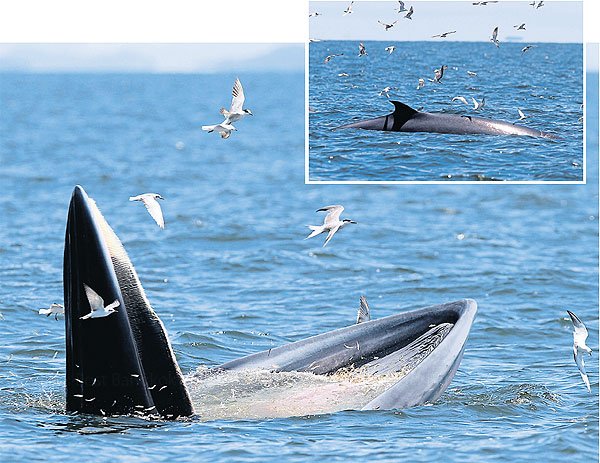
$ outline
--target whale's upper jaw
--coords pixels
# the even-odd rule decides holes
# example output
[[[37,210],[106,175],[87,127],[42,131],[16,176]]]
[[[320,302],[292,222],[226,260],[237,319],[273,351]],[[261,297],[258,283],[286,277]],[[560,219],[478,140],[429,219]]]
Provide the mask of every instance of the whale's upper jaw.
[[[66,411],[111,415],[120,414],[149,414],[168,418],[193,415],[193,409],[178,366],[162,324],[148,303],[134,268],[120,242],[94,203],[80,186],[75,186],[69,208],[65,241],[63,278],[64,288],[66,347]],[[84,289],[84,283],[101,296],[107,304],[118,299],[120,304],[117,312],[105,317],[93,319],[80,319],[90,310]]]

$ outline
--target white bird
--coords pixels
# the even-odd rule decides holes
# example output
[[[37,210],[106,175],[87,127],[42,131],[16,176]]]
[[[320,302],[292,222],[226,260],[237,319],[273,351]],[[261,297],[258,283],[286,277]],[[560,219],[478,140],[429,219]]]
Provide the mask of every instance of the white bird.
[[[337,77],[347,77],[350,75],[346,73],[341,73],[337,75],[339,76]]]
[[[330,62],[333,58],[339,56],[343,56],[343,53],[339,53],[341,54],[333,54],[326,56],[325,60],[324,58],[324,63],[326,64]]]
[[[459,96],[454,96],[451,101],[453,102],[458,100],[459,101],[460,101],[466,105],[470,105],[469,104],[465,97]]]
[[[467,73],[470,77],[474,77],[477,76],[477,73],[472,71],[467,71]]]
[[[392,54],[395,50],[396,48],[397,47],[392,45],[387,47],[386,46],[385,51],[388,51],[389,54]]]
[[[157,200],[158,199],[165,200],[161,195],[154,193],[147,193],[136,196],[129,197],[129,201],[141,201],[144,205],[148,212],[162,230],[165,228],[165,225],[161,207]]]
[[[370,314],[370,310],[366,299],[365,296],[360,296],[360,304],[357,315],[357,320],[356,324],[361,324],[359,323],[370,321],[371,317]]]
[[[398,89],[395,87],[386,86],[386,87],[379,92],[379,96],[383,96],[385,95],[388,99],[389,97],[389,92],[394,89]]]
[[[588,336],[588,332],[587,329],[581,320],[572,312],[567,310],[568,313],[574,326],[573,339],[573,351],[574,359],[578,367],[581,376],[589,392],[591,393],[590,383],[585,369],[585,365],[583,357],[583,352],[588,353],[591,357],[592,351],[585,343]]]
[[[517,108],[517,110],[519,114],[519,119],[517,120],[521,121],[526,119],[528,117],[519,109],[521,108]]]
[[[437,37],[441,38],[445,38],[449,35],[457,32],[455,31],[449,31],[441,34],[437,34],[432,36],[432,38],[436,38]]]
[[[340,216],[344,209],[344,207],[340,205],[331,205],[318,209],[317,212],[326,211],[327,214],[322,225],[316,226],[309,225],[308,227],[312,230],[311,234],[304,239],[309,239],[327,231],[329,232],[323,246],[324,248],[335,233],[346,225],[350,223],[356,224],[357,222],[347,219],[340,220]]]
[[[522,54],[526,53],[528,51],[535,46],[533,45],[529,45],[525,46],[525,47],[521,49]]]
[[[412,20],[412,15],[414,12],[414,10],[412,6],[411,6],[408,12],[404,17],[404,18]]]
[[[495,47],[499,47],[499,41],[497,40],[498,30],[498,26],[496,26],[493,31],[492,36],[490,39],[490,41],[494,43],[497,46]]]
[[[310,12],[309,17],[316,17],[322,14],[320,13],[315,11],[314,13],[311,13]]]
[[[448,68],[448,66],[446,65],[442,65],[440,69],[435,69],[434,72],[434,78],[432,79],[427,79],[431,82],[441,83],[444,74],[444,70]]]
[[[419,78],[418,83],[417,90],[424,87],[425,85],[425,80],[423,78]]]
[[[518,30],[526,30],[525,25],[525,23],[521,23],[523,24],[517,25],[512,26]]]
[[[232,88],[232,102],[229,111],[224,108],[220,108],[220,113],[226,118],[221,125],[230,125],[234,122],[240,120],[247,115],[253,115],[250,109],[244,109],[243,106],[245,101],[245,97],[243,87],[238,77],[236,79]]]
[[[359,43],[359,53],[358,57],[367,55],[366,49],[363,43]]]
[[[58,315],[63,315],[64,313],[64,309],[63,305],[54,303],[52,303],[49,308],[40,308],[38,312],[41,315],[45,315],[47,316],[54,315],[56,320],[58,320]]]
[[[387,31],[393,27],[397,22],[397,21],[392,22],[394,23],[388,24],[381,22],[383,21],[378,20],[378,23],[384,27],[385,29],[385,31]]]
[[[473,96],[472,99],[474,105],[473,109],[476,111],[480,110],[481,108],[482,110],[485,105],[485,98],[482,99],[481,102],[478,102]]]
[[[405,3],[402,1],[398,1],[399,5],[398,10],[397,8],[397,13],[401,13],[408,10],[405,7]]]
[[[343,11],[343,16],[350,14],[354,11],[352,11],[352,6],[354,2],[355,1],[351,1],[347,8]]]
[[[221,138],[226,139],[230,137],[232,131],[237,131],[237,128],[230,124],[224,122],[219,124],[213,125],[208,125],[202,126],[202,130],[210,133],[216,131],[220,134]]]
[[[116,312],[115,308],[120,306],[118,299],[113,302],[105,307],[103,298],[98,295],[94,290],[84,283],[85,292],[90,306],[91,312],[79,318],[81,319],[98,318],[106,317],[115,312]]]

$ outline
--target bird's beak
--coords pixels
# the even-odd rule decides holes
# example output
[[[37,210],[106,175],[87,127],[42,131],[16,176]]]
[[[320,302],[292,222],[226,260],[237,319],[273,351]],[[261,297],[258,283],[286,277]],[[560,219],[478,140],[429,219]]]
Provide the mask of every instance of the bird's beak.
[[[159,195],[158,197],[157,195],[157,199],[164,200],[164,198],[163,197]]]
[[[358,224],[357,223],[356,221],[352,221],[351,219],[350,223],[354,224]]]

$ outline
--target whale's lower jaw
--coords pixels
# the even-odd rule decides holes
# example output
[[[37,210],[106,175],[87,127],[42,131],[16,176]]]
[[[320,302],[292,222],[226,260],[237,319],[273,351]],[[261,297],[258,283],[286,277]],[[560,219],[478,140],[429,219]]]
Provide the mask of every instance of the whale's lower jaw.
[[[68,215],[64,259],[64,285],[66,348],[66,409],[70,411],[102,415],[140,414],[170,419],[194,414],[194,409],[163,325],[147,300],[137,275],[121,243],[96,206],[81,187],[76,186],[72,196]],[[297,371],[325,375],[349,368],[357,368],[368,375],[406,372],[383,393],[370,398],[364,409],[382,409],[405,408],[436,400],[446,388],[457,370],[476,311],[476,303],[469,299],[402,313],[335,330],[229,362],[216,368],[223,370],[267,370],[277,372]],[[118,300],[117,312],[102,318],[80,319],[90,311],[84,288],[85,283],[104,299],[105,304]]]
[[[162,323],[147,300],[134,268],[121,243],[95,205],[82,188],[77,186],[73,192],[69,209],[65,242],[63,278],[64,286],[66,345],[66,410],[107,415],[130,414],[154,415],[166,418],[191,415],[194,411],[180,371]],[[104,299],[105,304],[118,300],[117,312],[103,318],[80,319],[90,309],[82,284],[88,285]]]

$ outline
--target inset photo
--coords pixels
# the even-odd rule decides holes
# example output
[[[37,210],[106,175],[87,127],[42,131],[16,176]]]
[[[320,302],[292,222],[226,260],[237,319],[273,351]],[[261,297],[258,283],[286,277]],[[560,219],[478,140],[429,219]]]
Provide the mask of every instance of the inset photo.
[[[484,2],[312,1],[309,8],[310,29],[308,87],[308,148],[305,173],[307,183],[422,182],[585,182],[584,123],[583,2]]]

